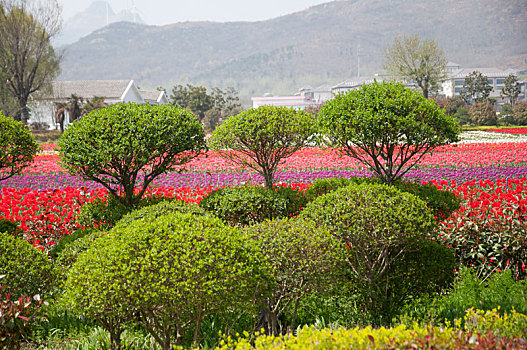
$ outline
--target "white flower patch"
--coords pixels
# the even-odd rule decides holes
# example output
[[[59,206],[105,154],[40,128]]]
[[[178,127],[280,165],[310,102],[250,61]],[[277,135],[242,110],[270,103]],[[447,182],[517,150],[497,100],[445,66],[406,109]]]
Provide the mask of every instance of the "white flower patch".
[[[504,143],[527,142],[527,134],[513,134],[493,132],[481,131],[463,131],[460,136],[461,141],[457,144],[483,143]]]

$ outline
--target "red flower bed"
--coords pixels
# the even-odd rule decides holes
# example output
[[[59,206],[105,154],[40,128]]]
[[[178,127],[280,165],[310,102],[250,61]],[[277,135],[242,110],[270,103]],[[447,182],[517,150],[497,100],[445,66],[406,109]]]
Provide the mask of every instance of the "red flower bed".
[[[527,128],[509,128],[505,129],[488,129],[485,131],[502,133],[517,134],[527,134]]]

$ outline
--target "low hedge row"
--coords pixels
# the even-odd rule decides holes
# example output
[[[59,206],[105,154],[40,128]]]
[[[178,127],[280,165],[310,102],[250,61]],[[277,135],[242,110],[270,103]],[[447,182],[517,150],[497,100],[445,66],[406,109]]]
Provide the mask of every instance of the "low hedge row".
[[[244,337],[235,340],[229,336],[222,341],[218,349],[256,350],[279,349],[294,349],[299,350],[308,349],[404,349],[524,349],[527,345],[527,316],[514,312],[501,316],[495,311],[484,312],[469,310],[465,317],[467,321],[464,329],[453,327],[414,326],[409,328],[403,325],[387,329],[383,327],[376,329],[371,327],[348,329],[324,329],[318,330],[311,327],[305,327],[298,331],[297,335],[273,336],[259,335],[254,339]]]

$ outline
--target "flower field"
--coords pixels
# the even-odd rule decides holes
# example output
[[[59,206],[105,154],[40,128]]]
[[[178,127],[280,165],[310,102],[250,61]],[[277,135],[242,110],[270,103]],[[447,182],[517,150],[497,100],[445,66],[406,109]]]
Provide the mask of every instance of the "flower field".
[[[463,141],[458,144],[442,147],[425,157],[418,168],[412,170],[406,174],[406,180],[425,183],[431,182],[440,187],[451,189],[464,199],[462,208],[453,215],[455,219],[484,214],[488,217],[510,216],[510,208],[515,208],[516,218],[523,218],[527,202],[527,138],[519,140],[510,134],[487,132],[477,132],[480,142],[474,143],[475,133],[464,133]],[[60,165],[55,144],[43,144],[43,152],[37,156],[34,163],[20,175],[0,182],[0,216],[17,222],[26,234],[26,238],[42,250],[54,244],[63,235],[71,233],[77,226],[74,219],[81,205],[98,197],[105,196],[106,191],[98,185],[79,177],[66,174]],[[157,194],[197,203],[214,188],[247,184],[262,184],[262,177],[229,164],[216,153],[209,152],[175,172],[161,176],[155,180],[148,195]],[[295,187],[305,187],[317,178],[334,177],[371,176],[370,172],[353,159],[340,155],[334,150],[319,148],[309,148],[297,152],[284,163],[276,177],[279,182]],[[494,134],[500,136],[500,142],[495,142]]]

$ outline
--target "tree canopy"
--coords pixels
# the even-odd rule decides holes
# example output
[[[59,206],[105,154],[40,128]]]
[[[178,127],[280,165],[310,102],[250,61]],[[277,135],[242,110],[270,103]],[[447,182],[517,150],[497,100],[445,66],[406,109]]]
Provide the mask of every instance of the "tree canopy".
[[[19,173],[32,162],[37,151],[38,147],[33,136],[29,131],[27,127],[12,118],[4,116],[0,110],[0,180],[4,180]]]
[[[519,95],[520,91],[518,78],[514,74],[510,74],[506,77],[504,81],[504,85],[499,94],[503,97],[507,97],[511,106],[514,106]]]
[[[445,77],[445,69],[447,64],[447,60],[443,50],[439,48],[434,40],[421,39],[418,35],[414,35],[408,36],[404,35],[395,38],[392,46],[387,48],[385,52],[385,61],[384,66],[386,70],[394,76],[410,80],[414,80],[421,90],[424,96],[428,98],[431,92],[437,89],[438,85]]]
[[[475,102],[488,102],[488,98],[493,88],[489,83],[487,77],[478,71],[474,71],[466,76],[463,84],[463,88],[460,92],[461,97],[464,99],[467,104],[471,104]]]
[[[127,104],[118,104],[95,110],[70,126],[59,139],[61,161],[65,168],[72,173],[101,184],[124,205],[130,207],[137,204],[151,182],[159,175],[172,170],[175,166],[184,164],[199,154],[206,148],[203,128],[191,111],[169,105],[143,105],[129,103]],[[140,191],[133,191],[137,185]]]
[[[271,106],[262,106],[255,109],[249,109],[229,118],[214,131],[209,141],[210,147],[232,162],[254,170],[264,177],[266,187],[271,188],[274,180],[274,174],[283,160],[307,145],[314,132],[314,117],[307,113],[290,108]]]
[[[383,181],[390,184],[399,179],[420,161],[425,155],[438,146],[458,141],[459,127],[452,117],[445,114],[433,100],[425,98],[422,94],[404,87],[401,83],[388,82],[374,83],[362,86],[359,90],[352,90],[345,94],[340,94],[325,104],[319,114],[318,120],[320,125],[319,129],[325,137],[326,143],[332,146],[340,148],[342,152],[358,160]]]
[[[55,52],[50,40],[58,33],[61,27],[61,8],[55,0],[36,1],[22,0],[0,0],[0,68],[2,81],[6,82],[3,93],[8,92],[13,98],[17,100],[20,114],[15,114],[23,123],[27,123],[29,112],[27,108],[27,103],[31,94],[46,87],[59,72],[59,65],[62,57]]]

